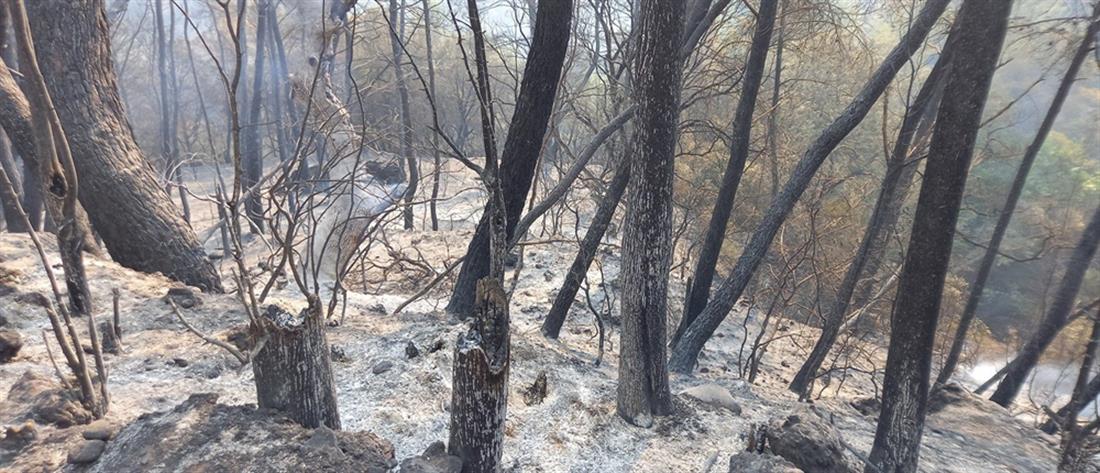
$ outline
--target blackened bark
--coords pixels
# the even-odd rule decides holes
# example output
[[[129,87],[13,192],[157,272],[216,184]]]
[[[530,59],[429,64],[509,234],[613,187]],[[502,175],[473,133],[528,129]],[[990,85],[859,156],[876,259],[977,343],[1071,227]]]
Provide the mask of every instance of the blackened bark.
[[[900,204],[908,190],[917,166],[917,162],[909,162],[911,145],[932,127],[938,105],[936,93],[948,66],[949,58],[942,54],[911,104],[900,126],[897,139],[891,152],[879,194],[856,254],[853,258],[839,287],[835,298],[824,318],[822,331],[811,352],[790,384],[790,390],[804,396],[836,340],[854,292],[862,277],[866,264],[874,257],[881,258],[892,223],[896,221]]]
[[[691,371],[703,346],[727,315],[748,285],[756,269],[765,257],[774,237],[823,162],[839,144],[863,119],[897,73],[921,45],[931,29],[948,4],[950,0],[928,0],[906,34],[884,60],[860,92],[846,108],[822,133],[811,145],[797,165],[783,189],[772,202],[730,274],[692,325],[688,327],[672,351],[670,369],[684,374]]]
[[[113,258],[125,267],[148,272],[161,272],[170,277],[205,290],[222,291],[221,281],[194,233],[180,216],[179,211],[158,183],[155,171],[144,158],[135,141],[118,94],[116,77],[111,60],[108,25],[102,0],[37,0],[28,3],[32,32],[44,52],[40,64],[63,127],[67,134],[81,181],[80,198],[93,224]]]
[[[266,340],[255,354],[252,364],[259,406],[277,409],[287,413],[294,420],[305,427],[314,428],[324,425],[338,431],[341,426],[331,365],[329,348],[324,331],[324,320],[321,302],[314,296],[309,296],[309,306],[297,315],[291,314],[274,305],[269,306],[252,327],[257,340]]]
[[[785,13],[777,13],[779,22],[778,33],[775,49],[774,70],[772,78],[773,83],[770,108],[768,115],[767,128],[767,148],[770,160],[769,164],[771,183],[770,195],[774,199],[779,190],[779,174],[780,164],[778,138],[778,127],[780,94],[783,63],[783,52],[785,44]]]
[[[717,263],[726,234],[726,230],[749,150],[753,115],[760,85],[763,79],[765,65],[777,11],[778,0],[762,0],[759,5],[755,30],[742,77],[742,92],[731,127],[732,137],[729,150],[730,154],[693,275],[693,284],[688,296],[683,316],[673,336],[673,345],[706,305],[708,301]]]
[[[429,203],[431,227],[433,231],[438,231],[437,202],[440,190],[441,178],[441,157],[439,139],[439,131],[433,131],[431,140],[434,168],[431,197]],[[425,60],[427,65],[428,79],[428,92],[434,101],[436,97],[435,67],[433,54],[431,8],[428,0],[422,0],[425,41]],[[442,110],[435,111],[441,114]]]
[[[409,174],[404,197],[405,205],[403,211],[404,229],[413,229],[414,217],[412,204],[418,187],[419,179],[419,169],[413,153],[413,131],[409,101],[409,96],[402,65],[402,44],[403,38],[399,37],[399,33],[404,30],[403,22],[405,6],[403,2],[399,5],[398,0],[390,0],[390,39],[394,74],[400,105],[401,130],[400,137],[400,144],[402,155],[406,162]]]
[[[947,47],[953,56],[932,138],[903,269],[899,279],[897,297],[891,319],[891,332],[883,389],[882,404],[875,437],[865,472],[916,472],[918,464],[922,432],[926,414],[933,346],[943,287],[947,274],[956,223],[982,115],[1003,42],[1012,2],[1003,0],[970,0],[962,5],[957,18],[957,27],[949,37]]]
[[[454,352],[451,413],[448,452],[463,459],[462,473],[494,473],[500,471],[500,462],[503,449],[503,435],[507,409],[510,345],[508,300],[499,278],[487,277],[479,281],[476,289],[474,321],[468,332],[459,335]]]
[[[539,159],[539,155],[553,106],[568,44],[573,10],[573,0],[541,0],[538,4],[533,36],[515,109],[500,161],[500,180],[505,201],[506,227],[507,238],[512,238],[529,191]],[[488,228],[486,211],[483,216],[471,240],[452,295],[446,310],[462,319],[472,311],[475,292],[475,282],[488,274]]]
[[[967,333],[975,315],[996,258],[1033,164],[1060,111],[1082,65],[1092,49],[1094,41],[1100,28],[1100,2],[1093,7],[1092,17],[1083,40],[1077,49],[1033,140],[1029,145],[1020,163],[984,254],[973,281],[970,285],[970,293],[959,320],[955,335],[943,367],[937,377],[937,385],[947,382],[955,371],[967,337]]]
[[[684,2],[677,0],[642,0],[640,6],[637,55],[633,77],[637,122],[631,142],[627,208],[625,216],[622,257],[622,291],[619,377],[617,391],[617,411],[627,422],[649,428],[655,416],[667,415],[672,411],[666,360],[667,289],[671,256],[672,199],[675,151],[678,133],[679,102],[682,72],[678,49],[684,26]]]
[[[1011,404],[1041,355],[1065,325],[1092,259],[1100,242],[1100,208],[1097,208],[1069,258],[1059,287],[1047,312],[1037,330],[1022,348],[1017,356],[1009,365],[1003,378],[990,398],[993,402],[1006,407]]]
[[[596,254],[605,233],[625,192],[630,175],[630,166],[624,163],[619,165],[587,229],[577,254],[564,280],[542,325],[542,333],[549,338],[557,339],[578,291]]]
[[[247,124],[242,131],[242,158],[244,171],[241,183],[243,188],[250,191],[246,197],[245,207],[250,229],[254,232],[262,232],[264,228],[263,206],[259,189],[252,190],[259,181],[263,172],[262,155],[262,146],[260,133],[262,120],[261,115],[265,89],[264,80],[267,75],[264,71],[268,33],[270,29],[267,24],[269,17],[267,11],[271,6],[268,0],[260,0],[258,4],[256,32],[256,49],[254,55],[253,81],[248,111],[246,117]]]
[[[1070,400],[1054,414],[1054,418],[1049,419],[1042,424],[1041,430],[1049,434],[1053,434],[1059,429],[1066,430],[1067,426],[1074,425],[1081,410],[1100,395],[1100,376],[1095,376],[1090,380],[1100,342],[1100,312],[1093,317],[1091,332],[1082,357],[1082,361]]]

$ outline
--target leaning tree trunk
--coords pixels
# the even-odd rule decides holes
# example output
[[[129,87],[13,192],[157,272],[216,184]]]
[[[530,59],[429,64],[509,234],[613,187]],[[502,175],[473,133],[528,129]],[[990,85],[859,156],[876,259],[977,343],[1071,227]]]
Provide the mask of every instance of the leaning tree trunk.
[[[912,143],[921,141],[920,137],[930,130],[938,104],[935,96],[948,65],[948,58],[942,55],[910,106],[899,129],[898,136],[887,163],[887,167],[878,197],[856,254],[851,261],[833,302],[824,318],[822,330],[809,356],[804,362],[790,384],[789,389],[801,396],[805,396],[838,336],[853,295],[861,279],[865,266],[872,257],[881,257],[881,251],[885,249],[888,232],[892,226],[888,220],[896,219],[896,209],[892,204],[902,201],[917,167],[917,162],[910,160]],[[872,253],[879,249],[878,256]]]
[[[145,159],[135,141],[118,93],[116,77],[111,60],[108,25],[102,0],[37,0],[28,4],[33,35],[44,52],[40,62],[46,81],[69,140],[80,180],[80,198],[93,224],[112,257],[122,265],[145,272],[161,272],[170,277],[205,290],[222,291],[221,282],[197,238],[159,183],[155,172]]]
[[[252,365],[257,393],[257,402],[260,407],[272,408],[285,412],[294,420],[305,427],[314,428],[324,425],[337,431],[341,428],[329,350],[324,331],[324,319],[321,301],[316,296],[309,296],[309,306],[297,315],[291,314],[274,305],[270,305],[252,325],[255,340],[266,340],[255,354]]]
[[[672,407],[666,360],[667,289],[672,250],[671,231],[674,158],[678,132],[679,101],[682,75],[678,47],[683,30],[684,3],[679,0],[642,0],[640,6],[637,56],[633,78],[637,122],[632,140],[627,206],[624,223],[622,258],[622,290],[619,376],[617,391],[617,411],[627,422],[649,428],[655,416],[669,415]]]
[[[1012,2],[1003,0],[969,0],[962,5],[947,46],[953,56],[932,138],[903,269],[899,279],[897,297],[891,319],[891,332],[883,386],[882,404],[874,441],[865,472],[884,472],[912,473],[917,471],[923,427],[927,410],[927,400],[935,335],[943,288],[947,273],[957,219],[985,104],[1006,32]]]
[[[35,140],[36,128],[33,123],[30,102],[7,68],[15,66],[9,61],[15,54],[7,54],[3,59],[4,66],[0,68],[0,124],[4,129],[14,149],[18,151],[23,161],[23,174],[24,210],[27,214],[33,228],[41,230],[43,221],[42,214],[45,202],[43,195],[43,181],[40,168],[41,162]],[[87,252],[96,253],[98,249],[87,215],[78,203],[76,210],[76,228],[82,241],[82,246]],[[10,177],[14,175],[6,169]]]
[[[777,9],[778,0],[762,0],[758,8],[756,28],[742,77],[742,92],[731,127],[732,137],[729,150],[730,154],[699,255],[683,315],[672,339],[674,344],[705,306],[708,301],[717,263],[726,234],[727,226],[748,154],[754,110],[769,48]]]
[[[547,338],[557,339],[578,291],[596,254],[603,237],[613,218],[617,207],[625,192],[630,175],[630,166],[625,163],[620,163],[587,229],[576,256],[554,300],[551,308],[543,322],[541,330]]]
[[[991,397],[992,401],[1007,408],[1013,401],[1043,352],[1065,325],[1090,264],[1100,242],[1100,208],[1097,208],[1068,261],[1059,288],[1047,313],[1036,331],[1009,365],[1003,378]]]
[[[1033,140],[1029,145],[1020,163],[1002,209],[994,228],[993,233],[984,253],[973,282],[970,286],[970,293],[959,320],[955,335],[943,367],[937,377],[937,385],[947,382],[955,371],[967,337],[967,333],[976,312],[1009,225],[1033,164],[1060,111],[1082,65],[1092,50],[1097,33],[1100,29],[1100,1],[1094,7],[1092,17],[1086,31],[1085,37],[1079,46],[1060,84],[1049,108]]]
[[[756,269],[765,257],[774,237],[823,162],[839,144],[863,119],[897,73],[921,45],[934,24],[950,2],[949,0],[928,0],[906,34],[885,59],[852,102],[821,134],[808,149],[793,171],[783,189],[772,202],[738,260],[732,272],[722,283],[710,302],[686,330],[672,351],[669,369],[683,373],[690,373],[704,345],[728,314],[749,283]]]
[[[512,237],[527,197],[539,159],[539,155],[551,113],[566,54],[571,27],[573,0],[539,0],[532,41],[508,135],[501,155],[500,178],[505,202],[506,232],[508,239]],[[484,213],[471,240],[451,297],[446,310],[462,319],[472,311],[475,294],[475,282],[488,275],[489,257],[487,213]]]

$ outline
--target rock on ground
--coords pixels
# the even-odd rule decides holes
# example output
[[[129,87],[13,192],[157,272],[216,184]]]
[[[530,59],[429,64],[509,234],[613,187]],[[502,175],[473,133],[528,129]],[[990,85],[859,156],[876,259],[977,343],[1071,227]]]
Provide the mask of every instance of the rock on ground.
[[[74,447],[69,451],[67,459],[68,463],[78,465],[91,463],[97,460],[102,454],[106,447],[106,441],[94,439],[88,440]]]
[[[783,418],[773,420],[768,429],[767,443],[771,452],[782,457],[807,473],[857,473],[861,470],[849,461],[845,454],[845,449],[839,434],[833,426],[808,409],[804,409]]]
[[[724,408],[736,415],[742,414],[741,406],[735,400],[729,390],[715,383],[708,383],[688,388],[681,393],[688,397],[714,407]]]
[[[731,457],[728,473],[801,473],[802,471],[785,459],[781,457],[767,453],[756,453],[747,451],[738,453]]]
[[[23,339],[19,332],[9,329],[0,329],[0,363],[5,363],[11,361],[19,352],[23,346]]]
[[[24,420],[32,419],[40,423],[57,425],[62,428],[80,424],[87,424],[93,420],[91,413],[81,405],[77,391],[72,391],[62,388],[59,383],[52,378],[27,371],[14,383],[9,391],[6,402],[0,405],[0,412],[6,415],[13,415],[15,419]]]
[[[99,460],[86,471],[93,472],[139,471],[146,472],[207,471],[229,471],[237,473],[280,471],[339,472],[386,472],[395,465],[393,445],[371,433],[320,431],[304,428],[277,411],[218,404],[216,394],[195,394],[170,411],[143,415],[120,431]]]
[[[461,473],[463,462],[459,457],[447,454],[443,442],[438,441],[429,445],[422,455],[406,459],[401,462],[399,471],[402,473]]]

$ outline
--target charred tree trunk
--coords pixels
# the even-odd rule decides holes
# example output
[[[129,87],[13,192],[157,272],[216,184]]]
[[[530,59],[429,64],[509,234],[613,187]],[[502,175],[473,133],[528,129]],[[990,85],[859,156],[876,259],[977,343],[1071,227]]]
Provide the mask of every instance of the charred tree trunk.
[[[136,145],[118,94],[115,74],[111,61],[108,26],[102,0],[61,1],[57,0],[37,0],[28,4],[33,35],[48,55],[40,64],[63,127],[69,139],[81,183],[79,189],[81,200],[93,224],[113,258],[122,265],[145,272],[161,272],[169,277],[205,290],[222,291],[221,281],[198,240],[168,196],[158,184],[156,174]]]
[[[727,226],[749,151],[753,115],[760,85],[762,80],[779,0],[762,0],[759,5],[754,35],[742,77],[742,92],[731,127],[732,135],[729,151],[730,155],[714,206],[692,279],[693,284],[686,300],[684,314],[671,341],[674,345],[706,305],[708,301],[717,263],[726,234]]]
[[[907,33],[885,59],[852,102],[821,134],[811,145],[797,165],[783,189],[772,202],[738,260],[731,274],[725,279],[712,299],[682,336],[672,351],[670,367],[673,371],[688,373],[692,370],[703,346],[727,315],[748,285],[756,269],[765,257],[774,237],[823,162],[847,135],[860,123],[903,65],[920,46],[950,0],[928,0]]]
[[[478,282],[476,290],[474,322],[469,331],[459,336],[454,353],[450,431],[448,452],[463,459],[462,473],[494,473],[500,471],[500,461],[503,450],[503,434],[507,408],[510,346],[508,300],[500,279],[487,276]]]
[[[622,291],[619,377],[617,391],[617,412],[626,421],[642,427],[651,427],[654,417],[668,415],[672,408],[666,361],[667,289],[671,256],[672,199],[675,151],[678,132],[679,101],[681,84],[681,61],[677,52],[684,26],[684,3],[678,0],[643,0],[640,5],[637,57],[633,76],[637,123],[632,140],[627,208],[625,216],[622,257]]]
[[[865,472],[917,472],[922,432],[926,414],[933,346],[943,287],[947,274],[956,223],[983,111],[1006,32],[1012,2],[1003,0],[971,0],[963,3],[956,20],[957,26],[948,39],[947,47],[953,55],[951,69],[946,79],[944,96],[937,116],[905,261],[899,281],[896,301],[891,320],[891,331],[881,408],[875,438]]]
[[[276,409],[285,412],[294,420],[305,427],[314,428],[324,425],[338,431],[341,426],[331,365],[329,348],[324,331],[324,319],[321,302],[317,297],[311,295],[308,306],[298,315],[291,314],[274,305],[268,306],[260,318],[254,321],[252,328],[257,340],[266,340],[255,354],[252,364],[259,406]]]
[[[161,150],[166,180],[175,183],[179,193],[184,220],[190,223],[190,209],[186,192],[182,185],[182,174],[179,168],[179,151],[177,141],[178,95],[174,55],[171,45],[174,33],[174,9],[170,10],[172,18],[171,24],[166,30],[163,9],[163,2],[156,2],[154,8],[156,30],[158,78],[161,120],[160,129]]]
[[[767,148],[770,160],[770,172],[771,184],[770,195],[774,199],[779,190],[779,182],[780,164],[778,138],[779,128],[778,120],[783,60],[783,52],[785,44],[785,8],[782,13],[777,13],[779,22],[778,34],[775,48],[774,71],[772,79],[773,84],[770,108],[768,113],[767,128]]]
[[[408,185],[404,194],[405,206],[403,210],[404,230],[413,229],[414,217],[412,206],[419,182],[419,169],[413,153],[413,132],[408,89],[406,83],[402,65],[402,38],[400,33],[404,30],[403,22],[405,6],[402,0],[400,6],[398,0],[390,0],[389,4],[390,8],[390,39],[395,83],[398,93],[401,123],[400,144],[402,156],[405,160],[408,168]]]
[[[437,202],[440,190],[441,178],[441,157],[439,139],[440,130],[435,130],[432,134],[431,142],[433,157],[434,172],[432,182],[432,190],[429,203],[431,227],[433,231],[438,231]],[[428,0],[422,0],[425,41],[425,58],[428,76],[428,94],[436,101],[436,91],[435,68],[433,54],[431,8]]]
[[[936,381],[938,385],[947,382],[955,371],[967,337],[967,333],[978,307],[998,253],[1033,164],[1060,111],[1082,65],[1092,49],[1097,33],[1100,29],[1100,3],[1096,3],[1084,38],[1076,51],[1047,112],[1033,140],[1027,148],[1016,173],[986,249],[970,288],[970,293],[962,313],[947,357]]]
[[[265,51],[269,29],[267,22],[269,18],[267,11],[272,6],[268,0],[260,0],[257,7],[256,46],[253,56],[254,60],[253,80],[248,111],[246,117],[247,126],[243,128],[242,145],[242,156],[244,172],[242,178],[242,187],[249,192],[245,202],[246,216],[251,230],[255,233],[262,232],[264,228],[263,206],[260,189],[253,189],[259,181],[263,172],[262,143],[260,132],[262,120],[261,115],[265,89],[264,82],[265,76]]]
[[[542,325],[542,333],[548,338],[557,339],[578,291],[596,254],[605,233],[625,192],[630,175],[630,165],[621,162],[587,229],[577,254],[564,280]]]
[[[865,266],[872,257],[877,256],[881,258],[892,223],[896,222],[897,214],[918,164],[910,160],[912,143],[921,141],[920,137],[930,130],[938,106],[937,91],[948,66],[949,57],[942,55],[911,104],[899,129],[898,137],[888,159],[886,172],[873,210],[856,254],[853,258],[839,287],[834,301],[825,317],[822,331],[811,352],[789,385],[790,390],[804,397],[836,340],[849,308],[849,302],[861,279]],[[872,254],[877,249],[877,255]]]
[[[506,237],[511,240],[531,186],[562,71],[570,33],[573,5],[572,0],[539,0],[532,41],[508,135],[500,160],[500,180],[505,201]],[[462,319],[472,311],[475,292],[475,282],[488,274],[488,213],[484,213],[475,233],[470,242],[454,290],[446,310]]]
[[[1041,355],[1065,325],[1090,264],[1100,242],[1100,208],[1097,208],[1068,261],[1058,290],[1047,313],[1035,333],[1021,349],[1019,354],[1009,365],[1003,378],[990,399],[997,404],[1007,407],[1011,404]]]
[[[1042,424],[1041,430],[1049,434],[1053,434],[1059,429],[1065,430],[1067,426],[1076,423],[1077,417],[1082,410],[1100,394],[1100,375],[1089,378],[1096,360],[1097,350],[1100,345],[1100,312],[1093,316],[1091,333],[1082,358],[1082,362],[1071,398],[1064,406],[1057,411],[1053,417]]]

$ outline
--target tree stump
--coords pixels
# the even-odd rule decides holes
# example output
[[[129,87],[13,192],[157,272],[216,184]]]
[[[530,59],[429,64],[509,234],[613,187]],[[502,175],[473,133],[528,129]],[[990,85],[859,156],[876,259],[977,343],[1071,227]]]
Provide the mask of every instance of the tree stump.
[[[324,425],[335,430],[341,429],[338,411],[329,350],[324,331],[323,313],[320,300],[313,296],[309,297],[309,306],[296,316],[275,305],[269,305],[252,327],[258,349],[252,363],[259,406],[281,410],[304,427],[314,428]]]
[[[500,281],[490,276],[477,281],[474,322],[468,331],[458,337],[455,348],[449,446],[448,452],[463,459],[463,473],[485,473],[498,471],[502,452],[504,423],[506,417],[510,348],[508,299]]]

